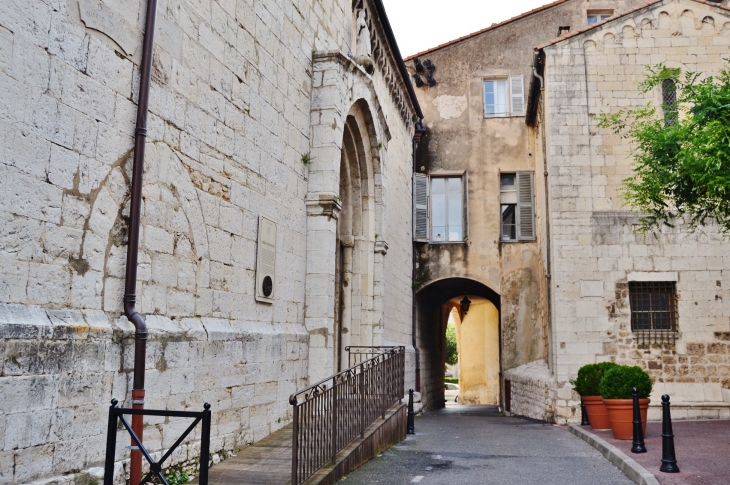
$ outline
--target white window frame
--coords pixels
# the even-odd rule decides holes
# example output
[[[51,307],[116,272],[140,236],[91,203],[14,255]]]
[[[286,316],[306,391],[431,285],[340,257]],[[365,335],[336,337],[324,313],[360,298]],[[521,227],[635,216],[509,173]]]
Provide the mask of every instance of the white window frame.
[[[525,104],[524,75],[510,75],[483,79],[483,109],[485,118],[501,118],[515,116],[525,116]],[[505,104],[500,112],[496,111],[498,105],[496,98],[498,96],[497,83],[504,83],[504,90]],[[496,89],[493,89],[494,103],[489,105],[487,103],[487,88],[490,83]],[[488,112],[487,107],[494,107],[494,112]]]
[[[413,239],[417,242],[426,242],[432,244],[464,244],[468,239],[468,177],[466,171],[440,171],[429,175],[414,173],[413,210]],[[436,179],[461,179],[461,194],[462,208],[461,212],[462,220],[462,239],[453,241],[445,240],[434,240],[433,235],[433,228],[432,224],[433,218],[433,206],[432,181]],[[448,235],[448,201],[446,207],[446,232]],[[428,217],[424,224],[424,216]]]
[[[514,172],[499,172],[500,192],[499,216],[500,220],[499,229],[500,232],[499,237],[501,242],[506,243],[536,241],[534,193],[534,172],[530,171],[518,171]],[[503,232],[502,209],[503,205],[515,205],[515,238],[503,238]],[[515,181],[515,204],[503,202],[502,194],[507,192],[502,190],[501,181],[503,175],[514,175]]]
[[[588,10],[586,18],[587,20],[587,25],[591,26],[604,21],[614,15],[614,10]],[[595,21],[591,23],[591,17],[595,17]]]

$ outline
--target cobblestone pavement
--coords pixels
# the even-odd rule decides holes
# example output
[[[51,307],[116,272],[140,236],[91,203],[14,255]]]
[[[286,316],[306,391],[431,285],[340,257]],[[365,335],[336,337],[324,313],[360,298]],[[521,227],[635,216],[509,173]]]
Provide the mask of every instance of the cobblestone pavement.
[[[633,483],[591,446],[569,433],[565,428],[520,418],[502,417],[493,406],[455,406],[416,417],[416,434],[382,454],[340,481],[350,485],[363,484],[397,484],[418,483],[425,484],[552,485],[628,485]]]

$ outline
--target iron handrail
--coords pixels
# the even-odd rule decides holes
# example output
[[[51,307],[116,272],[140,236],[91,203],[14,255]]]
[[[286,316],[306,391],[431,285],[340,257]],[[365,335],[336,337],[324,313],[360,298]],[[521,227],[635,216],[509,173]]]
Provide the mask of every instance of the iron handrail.
[[[359,363],[292,394],[288,400],[293,407],[292,484],[299,485],[328,463],[334,463],[337,453],[358,437],[362,438],[366,429],[379,418],[384,418],[387,410],[394,404],[402,400],[404,393],[405,346],[384,348],[371,358]]]
[[[401,348],[400,346],[348,346],[344,348],[348,355],[348,366],[352,366],[376,355],[396,349]]]

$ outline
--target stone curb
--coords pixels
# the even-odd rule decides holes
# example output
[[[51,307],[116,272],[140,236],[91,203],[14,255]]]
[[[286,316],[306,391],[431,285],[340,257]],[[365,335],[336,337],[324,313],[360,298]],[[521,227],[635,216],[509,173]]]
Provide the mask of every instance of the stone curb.
[[[660,485],[655,476],[643,467],[637,462],[612,445],[601,438],[591,433],[576,425],[569,425],[569,431],[591,445],[603,454],[610,462],[616,466],[631,480],[639,485]]]

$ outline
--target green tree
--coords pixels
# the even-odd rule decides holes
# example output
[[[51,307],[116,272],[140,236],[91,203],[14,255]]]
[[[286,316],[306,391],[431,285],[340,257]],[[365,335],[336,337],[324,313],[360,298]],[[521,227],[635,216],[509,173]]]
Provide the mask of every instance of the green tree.
[[[446,335],[446,363],[450,365],[454,365],[458,362],[458,357],[457,342],[455,325],[450,322],[447,324]]]
[[[718,222],[720,230],[727,236],[730,232],[730,73],[726,67],[719,76],[702,79],[698,72],[685,72],[660,65],[653,68],[647,66],[645,79],[639,84],[640,91],[645,94],[657,89],[662,90],[664,102],[660,109],[650,103],[640,107],[598,116],[599,127],[611,129],[630,141],[634,158],[633,175],[624,180],[622,189],[624,198],[628,206],[640,212],[644,231],[655,231],[663,225],[673,227],[676,222],[687,218],[693,232],[713,219]]]

